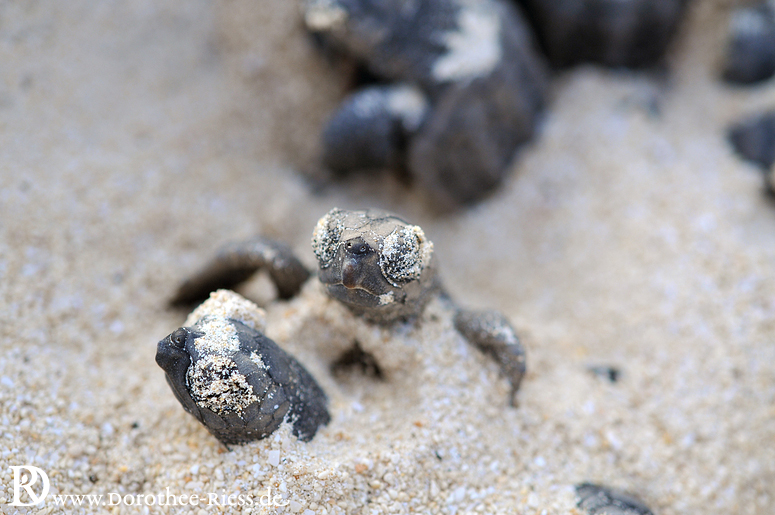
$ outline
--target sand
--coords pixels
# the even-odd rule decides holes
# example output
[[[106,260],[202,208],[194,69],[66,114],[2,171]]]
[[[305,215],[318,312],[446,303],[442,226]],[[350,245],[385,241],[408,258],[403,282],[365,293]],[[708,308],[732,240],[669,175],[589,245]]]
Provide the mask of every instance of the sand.
[[[214,513],[576,513],[573,484],[591,480],[630,490],[660,515],[774,512],[775,503],[775,205],[764,195],[761,173],[735,157],[724,140],[725,126],[740,117],[775,105],[775,81],[755,88],[728,88],[718,81],[728,1],[697,1],[671,54],[668,78],[579,68],[558,77],[540,139],[520,153],[505,187],[476,207],[443,218],[424,209],[421,195],[386,177],[329,185],[304,179],[300,171],[315,170],[319,126],[345,93],[345,79],[318,55],[303,32],[295,2],[101,2],[3,2],[0,11],[0,511],[15,514],[12,466],[35,465],[49,474],[51,492],[41,505],[17,512]],[[289,242],[308,266],[315,264],[309,242],[316,220],[333,207],[388,209],[421,226],[433,244],[448,291],[466,307],[499,309],[511,319],[528,349],[528,369],[515,410],[506,406],[507,385],[495,366],[451,332],[446,304],[432,302],[423,324],[393,334],[359,323],[308,285],[301,298],[278,304],[260,279],[242,292],[267,306],[267,332],[308,366],[331,397],[332,423],[305,445],[285,431],[229,452],[179,406],[154,360],[156,343],[184,322],[187,313],[164,307],[175,287],[223,242],[260,233]],[[336,343],[354,335],[377,350],[380,339],[413,348],[414,362],[392,361],[385,347],[386,379],[330,373]],[[147,505],[148,495],[242,495],[259,504],[269,489],[281,507],[200,505],[193,507],[127,506],[125,499]],[[116,506],[56,507],[54,495],[101,495]],[[614,365],[623,372],[615,384],[588,373],[590,365]]]

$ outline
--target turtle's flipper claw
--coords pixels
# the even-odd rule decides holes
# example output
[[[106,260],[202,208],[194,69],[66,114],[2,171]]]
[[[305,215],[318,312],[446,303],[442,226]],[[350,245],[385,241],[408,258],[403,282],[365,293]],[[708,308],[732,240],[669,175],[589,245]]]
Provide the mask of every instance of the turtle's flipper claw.
[[[526,359],[525,350],[514,330],[504,315],[496,311],[475,311],[459,309],[456,314],[454,320],[455,328],[472,344],[495,359],[498,363],[502,372],[511,383],[511,397],[510,402],[511,406],[516,406],[516,395],[526,370]]]

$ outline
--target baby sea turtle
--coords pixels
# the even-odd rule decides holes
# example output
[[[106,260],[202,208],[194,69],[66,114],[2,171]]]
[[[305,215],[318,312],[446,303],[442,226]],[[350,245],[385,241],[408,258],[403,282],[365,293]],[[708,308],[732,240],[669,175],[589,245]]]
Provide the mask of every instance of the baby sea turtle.
[[[303,1],[305,26],[327,47],[354,60],[377,79],[378,83],[353,92],[333,115],[322,133],[324,166],[338,173],[384,168],[404,169],[429,197],[436,209],[447,210],[480,200],[502,182],[517,148],[532,138],[548,98],[548,78],[546,66],[536,47],[530,28],[517,7],[507,0],[425,0],[411,3],[402,0],[307,0]]]
[[[160,342],[157,360],[167,373],[167,378],[181,403],[223,441],[236,443],[268,436],[287,415],[294,421],[294,430],[301,438],[312,438],[317,427],[328,422],[324,395],[311,376],[292,358],[260,333],[260,323],[253,329],[221,308],[219,324],[235,334],[229,345],[234,366],[205,375],[200,388],[205,394],[194,392],[194,371],[202,352],[193,344],[200,333],[208,334],[213,309],[200,308],[190,315],[187,325]],[[376,210],[352,211],[333,209],[318,222],[313,232],[312,245],[319,267],[315,280],[330,298],[340,303],[358,318],[389,331],[414,324],[434,297],[448,300],[437,275],[433,245],[421,229],[392,214]],[[281,294],[290,296],[299,291],[310,274],[284,245],[262,238],[228,245],[207,265],[181,286],[172,300],[172,304],[186,304],[205,296],[218,285],[235,285],[260,269],[265,269]],[[454,327],[467,341],[494,358],[510,383],[512,405],[525,371],[525,352],[514,330],[505,317],[494,311],[476,311],[454,308]],[[270,387],[285,394],[286,405],[263,393]],[[280,364],[280,377],[275,377],[271,362]],[[258,425],[252,421],[255,416],[266,417]],[[211,392],[219,399],[214,404],[207,395]],[[209,381],[220,381],[212,387]]]
[[[749,116],[735,123],[728,129],[727,136],[729,141],[737,154],[743,159],[756,165],[764,172],[766,180],[766,187],[769,192],[775,193],[775,110],[770,110],[755,115]]]
[[[589,61],[607,66],[635,68],[654,66],[662,59],[686,11],[687,0],[520,0],[535,28],[544,50],[553,66],[564,67]]]
[[[745,160],[757,165],[764,170],[768,170],[775,162],[775,109],[752,115],[750,115],[736,122],[728,129],[727,136],[736,153]]]
[[[263,310],[232,292],[222,290],[215,293],[189,316],[184,325],[158,343],[156,361],[166,373],[167,382],[184,408],[202,423],[225,445],[238,444],[268,436],[287,419],[293,424],[293,434],[305,441],[312,439],[320,425],[326,425],[330,419],[326,406],[326,395],[303,366],[262,333],[264,326]]]
[[[747,4],[737,8],[732,11],[729,24],[729,38],[724,66],[723,77],[727,82],[739,84],[752,84],[768,80],[775,74],[775,0],[764,0],[752,5]]]

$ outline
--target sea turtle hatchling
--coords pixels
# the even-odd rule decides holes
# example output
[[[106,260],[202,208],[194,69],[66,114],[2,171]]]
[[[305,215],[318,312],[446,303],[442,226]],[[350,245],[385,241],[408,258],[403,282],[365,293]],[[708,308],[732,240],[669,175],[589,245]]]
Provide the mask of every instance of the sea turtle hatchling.
[[[223,443],[238,443],[267,436],[287,417],[293,422],[294,433],[304,439],[312,439],[318,426],[328,423],[325,395],[309,373],[284,351],[261,333],[261,326],[220,308],[214,313],[203,305],[186,320],[189,327],[180,328],[159,343],[157,361],[167,373],[168,382],[186,410],[194,414]],[[444,291],[437,274],[433,245],[421,228],[391,214],[377,210],[349,211],[334,208],[320,219],[313,232],[312,247],[319,266],[316,278],[328,297],[339,302],[364,323],[396,333],[418,321],[431,301],[436,297],[453,306]],[[218,287],[236,285],[260,269],[265,269],[276,286],[280,297],[289,298],[297,294],[311,275],[285,245],[263,238],[227,245],[205,267],[181,285],[171,302],[176,305],[189,304],[202,298]],[[525,370],[525,352],[514,330],[505,317],[494,311],[475,311],[454,307],[454,328],[470,343],[496,360],[510,384],[512,406]],[[227,332],[227,351],[217,351],[232,358],[233,365],[218,368],[200,365],[202,354],[193,343],[197,337],[203,341],[216,338],[216,331]],[[206,371],[200,379],[194,380],[198,369]],[[215,351],[205,349],[204,355],[217,355]],[[175,361],[164,357],[171,354],[178,356]],[[257,425],[252,418],[263,418]],[[271,389],[278,397],[268,395]]]
[[[303,0],[304,23],[316,39],[335,54],[349,56],[378,81],[352,92],[332,115],[322,132],[322,161],[326,168],[340,174],[391,168],[421,188],[436,211],[448,211],[477,202],[495,190],[507,177],[515,152],[535,135],[549,97],[548,71],[527,23],[514,3],[507,0],[426,0],[409,2],[404,0]]]
[[[326,395],[303,366],[263,334],[265,314],[259,307],[230,291],[220,290],[213,293],[210,298],[190,314],[184,325],[158,343],[156,361],[166,373],[167,381],[183,408],[205,425],[212,434],[227,446],[263,438],[275,431],[286,419],[291,422],[293,434],[303,441],[311,440],[320,425],[326,425],[330,419],[326,406]]]

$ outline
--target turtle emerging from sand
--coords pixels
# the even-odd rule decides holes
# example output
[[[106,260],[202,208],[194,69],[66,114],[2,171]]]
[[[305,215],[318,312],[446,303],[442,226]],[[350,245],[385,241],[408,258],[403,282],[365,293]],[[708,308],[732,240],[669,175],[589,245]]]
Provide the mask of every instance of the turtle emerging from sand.
[[[401,333],[422,320],[427,307],[436,298],[452,308],[454,328],[472,345],[494,358],[510,384],[512,406],[525,370],[525,352],[515,332],[504,316],[494,311],[472,311],[456,307],[444,292],[436,272],[433,245],[421,229],[394,215],[377,210],[351,211],[333,209],[317,222],[311,244],[320,266],[315,279],[284,244],[261,237],[225,246],[213,260],[180,287],[171,302],[178,305],[196,302],[216,289],[234,287],[262,268],[268,272],[281,298],[312,296],[311,303],[321,309],[337,309],[335,299],[349,311],[347,326],[362,324],[393,334]],[[218,292],[190,315],[184,326],[159,342],[156,359],[180,403],[226,445],[268,437],[285,419],[293,424],[293,433],[303,440],[311,440],[318,428],[329,422],[326,394],[302,365],[263,334],[261,309],[231,292]],[[376,366],[396,370],[408,365],[406,360],[381,344],[385,337],[368,347],[376,356]],[[369,356],[357,347],[346,352]],[[323,314],[311,322],[326,324]],[[326,327],[317,327],[314,332],[325,332]]]

